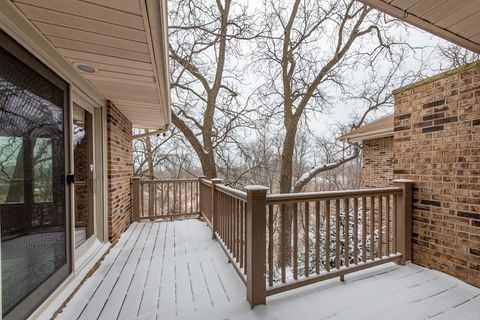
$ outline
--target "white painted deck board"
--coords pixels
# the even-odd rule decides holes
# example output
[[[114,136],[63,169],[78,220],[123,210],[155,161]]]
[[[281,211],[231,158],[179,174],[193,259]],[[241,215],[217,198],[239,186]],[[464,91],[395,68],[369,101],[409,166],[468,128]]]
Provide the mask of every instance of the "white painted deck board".
[[[388,264],[346,276],[344,283],[334,279],[274,296],[269,298],[266,306],[258,306],[252,310],[245,298],[245,288],[217,242],[211,240],[211,234],[206,224],[198,220],[182,220],[184,221],[134,223],[123,235],[104,260],[97,271],[85,283],[69,303],[63,312],[58,315],[58,319],[211,319],[415,319],[480,319],[480,290],[443,273],[411,264],[404,266]]]

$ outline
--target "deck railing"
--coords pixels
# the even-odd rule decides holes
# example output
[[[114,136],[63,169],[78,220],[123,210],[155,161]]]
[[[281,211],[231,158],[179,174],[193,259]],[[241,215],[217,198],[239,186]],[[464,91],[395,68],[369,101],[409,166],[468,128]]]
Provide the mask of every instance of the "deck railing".
[[[212,238],[217,240],[247,288],[247,299],[252,306],[265,303],[268,296],[331,278],[338,277],[343,281],[346,274],[393,261],[403,264],[411,258],[411,236],[412,180],[396,180],[393,187],[388,188],[287,194],[267,194],[268,188],[261,186],[246,186],[244,192],[225,186],[220,179],[208,180],[201,176],[198,180],[172,180],[146,181],[137,179],[133,180],[134,213],[138,212],[136,219],[170,218],[198,213],[209,225],[212,231]]]
[[[132,179],[132,196],[133,216],[134,220],[147,219],[172,218],[190,216],[199,214],[199,185],[197,179],[161,180],[143,180],[136,177]]]

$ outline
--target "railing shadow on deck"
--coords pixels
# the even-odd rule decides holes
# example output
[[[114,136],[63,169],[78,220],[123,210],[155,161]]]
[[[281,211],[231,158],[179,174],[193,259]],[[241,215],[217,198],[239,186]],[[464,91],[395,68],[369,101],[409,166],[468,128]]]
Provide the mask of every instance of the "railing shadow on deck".
[[[187,217],[197,215],[203,218],[212,229],[212,239],[216,239],[246,287],[247,299],[252,306],[266,303],[266,297],[328,279],[338,277],[343,281],[346,274],[391,262],[402,264],[411,259],[411,242],[412,180],[394,180],[394,187],[387,188],[282,194],[268,194],[268,187],[254,185],[245,187],[245,192],[222,185],[222,179],[199,179],[181,180],[150,180],[132,179],[133,214],[135,220]]]

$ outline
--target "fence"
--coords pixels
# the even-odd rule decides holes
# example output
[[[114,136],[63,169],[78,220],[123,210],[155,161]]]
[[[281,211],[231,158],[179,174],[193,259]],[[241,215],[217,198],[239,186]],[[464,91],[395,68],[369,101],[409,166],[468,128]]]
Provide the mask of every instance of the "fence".
[[[394,261],[403,264],[411,258],[411,234],[412,180],[394,180],[395,186],[390,188],[283,194],[267,194],[268,188],[261,186],[246,186],[244,192],[225,186],[220,179],[208,180],[201,176],[198,180],[172,180],[144,181],[137,179],[133,180],[134,200],[134,212],[138,212],[137,219],[151,219],[200,214],[212,229],[212,238],[217,240],[247,288],[247,299],[251,305],[264,304],[268,296],[339,276],[342,281],[346,274]]]

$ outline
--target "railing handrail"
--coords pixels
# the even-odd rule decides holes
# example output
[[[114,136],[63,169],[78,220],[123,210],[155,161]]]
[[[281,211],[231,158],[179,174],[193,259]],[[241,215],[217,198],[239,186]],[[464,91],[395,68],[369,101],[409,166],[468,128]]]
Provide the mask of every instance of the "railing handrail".
[[[377,195],[394,194],[398,194],[402,193],[402,188],[398,187],[389,187],[387,188],[380,188],[364,189],[348,190],[328,191],[312,192],[296,193],[274,194],[267,195],[267,204],[278,204],[292,202],[300,202],[322,200],[330,200],[348,198],[366,196]]]
[[[141,184],[158,183],[174,183],[179,182],[177,183],[192,182],[198,182],[198,179],[148,179],[144,180],[139,180]]]
[[[217,190],[240,200],[244,200],[244,202],[247,198],[247,193],[243,191],[238,190],[224,185],[222,184],[216,184],[216,190]]]

